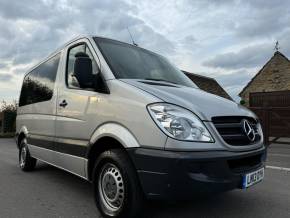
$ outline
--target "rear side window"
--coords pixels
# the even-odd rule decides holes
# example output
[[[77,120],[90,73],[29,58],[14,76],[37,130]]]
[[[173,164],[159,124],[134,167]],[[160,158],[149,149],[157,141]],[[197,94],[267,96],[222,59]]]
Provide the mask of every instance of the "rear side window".
[[[60,54],[58,54],[40,65],[25,76],[22,88],[20,97],[19,106],[23,106],[36,103],[50,100],[52,98],[53,94],[54,85],[60,58]]]

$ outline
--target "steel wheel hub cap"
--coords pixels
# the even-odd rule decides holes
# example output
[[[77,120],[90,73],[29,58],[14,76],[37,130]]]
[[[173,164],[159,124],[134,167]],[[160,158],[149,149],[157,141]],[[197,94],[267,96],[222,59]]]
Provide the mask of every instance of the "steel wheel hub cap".
[[[102,169],[101,172],[98,183],[100,196],[105,206],[112,211],[116,211],[116,210],[120,209],[123,204],[124,200],[124,185],[122,176],[119,169],[114,165],[112,164],[105,164]]]

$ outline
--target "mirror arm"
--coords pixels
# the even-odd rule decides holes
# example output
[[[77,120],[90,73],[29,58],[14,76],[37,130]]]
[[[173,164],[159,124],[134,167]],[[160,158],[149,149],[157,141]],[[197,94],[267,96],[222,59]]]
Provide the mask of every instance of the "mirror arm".
[[[96,74],[94,75],[95,79],[94,86],[95,91],[100,92],[106,94],[110,94],[110,91],[108,86],[100,70],[99,69],[98,74]]]

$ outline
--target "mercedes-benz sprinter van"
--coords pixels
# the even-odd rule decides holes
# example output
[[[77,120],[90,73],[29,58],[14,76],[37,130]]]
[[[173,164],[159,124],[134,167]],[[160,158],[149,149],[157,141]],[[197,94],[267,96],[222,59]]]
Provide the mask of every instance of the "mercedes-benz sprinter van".
[[[16,139],[19,150],[19,166],[24,171],[29,171],[35,168],[37,160],[43,161],[92,182],[94,189],[95,202],[104,217],[136,217],[142,207],[144,199],[167,199],[172,200],[189,198],[199,193],[215,193],[240,188],[245,189],[263,180],[266,151],[263,142],[263,134],[259,120],[251,111],[234,102],[201,90],[186,76],[164,57],[140,47],[105,38],[88,36],[75,39],[65,45],[33,68],[25,75],[19,101]]]

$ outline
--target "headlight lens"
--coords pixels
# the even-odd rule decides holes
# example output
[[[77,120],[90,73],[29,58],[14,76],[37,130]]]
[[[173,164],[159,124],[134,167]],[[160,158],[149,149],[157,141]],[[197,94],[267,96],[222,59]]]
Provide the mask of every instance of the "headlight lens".
[[[155,104],[148,105],[148,110],[150,114],[158,126],[168,135],[179,140],[193,141],[210,142],[214,142],[210,134],[207,129],[199,118],[191,112],[181,107],[174,105],[166,103],[157,103]]]

